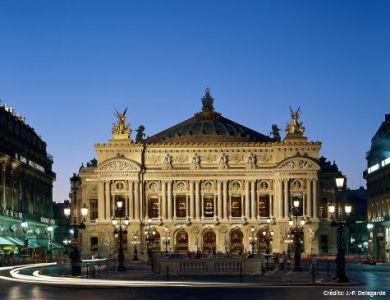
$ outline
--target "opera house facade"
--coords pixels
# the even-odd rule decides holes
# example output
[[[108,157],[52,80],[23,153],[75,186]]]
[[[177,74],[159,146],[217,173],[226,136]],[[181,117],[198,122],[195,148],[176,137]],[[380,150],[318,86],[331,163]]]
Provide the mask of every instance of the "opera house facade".
[[[328,243],[326,250],[331,249],[330,226],[329,219],[322,219],[320,211],[321,190],[319,180],[320,167],[319,160],[321,143],[308,141],[304,134],[305,129],[299,119],[299,111],[290,110],[292,119],[287,123],[285,138],[281,139],[277,127],[271,136],[262,134],[226,118],[214,110],[214,101],[207,88],[202,101],[202,110],[189,119],[152,136],[144,139],[142,128],[138,132],[135,143],[131,138],[131,128],[126,122],[126,112],[117,114],[118,119],[112,130],[113,136],[108,143],[95,145],[97,158],[81,168],[71,179],[72,185],[71,195],[73,210],[79,212],[84,205],[89,208],[85,229],[81,233],[81,246],[84,255],[107,256],[118,250],[118,235],[112,221],[119,218],[128,220],[123,243],[126,252],[131,255],[136,246],[140,254],[145,254],[149,247],[152,251],[191,252],[247,252],[258,251],[285,252],[292,251],[291,227],[300,227],[302,234],[301,240],[303,253],[318,254],[321,250],[320,243]],[[75,215],[75,220],[80,223],[82,215]]]

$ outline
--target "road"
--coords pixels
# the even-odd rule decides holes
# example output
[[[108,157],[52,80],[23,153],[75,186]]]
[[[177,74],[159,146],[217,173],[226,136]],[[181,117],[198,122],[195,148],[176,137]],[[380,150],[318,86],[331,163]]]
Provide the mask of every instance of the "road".
[[[83,300],[92,299],[96,300],[103,299],[112,299],[116,300],[125,299],[157,299],[159,300],[170,299],[271,299],[275,300],[284,299],[318,299],[390,299],[390,266],[372,266],[350,265],[348,268],[348,276],[355,281],[365,282],[365,285],[345,288],[339,287],[323,287],[319,286],[295,287],[268,287],[260,286],[248,288],[241,287],[240,284],[232,283],[233,288],[226,287],[216,288],[192,288],[170,287],[168,282],[167,287],[149,288],[122,288],[62,287],[24,283],[17,283],[0,280],[0,300],[26,299],[30,300],[37,299],[62,299]],[[361,291],[385,291],[388,295],[375,297],[363,296],[356,296]],[[328,295],[332,292],[337,295]],[[6,274],[2,271],[2,275]]]

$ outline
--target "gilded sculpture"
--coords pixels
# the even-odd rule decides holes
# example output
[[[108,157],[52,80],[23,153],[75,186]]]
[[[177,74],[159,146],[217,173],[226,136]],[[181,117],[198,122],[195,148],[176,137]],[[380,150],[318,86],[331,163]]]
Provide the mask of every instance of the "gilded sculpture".
[[[115,111],[115,115],[117,118],[117,123],[114,123],[113,126],[112,132],[114,140],[115,139],[128,139],[130,136],[132,132],[131,127],[130,129],[130,124],[126,124],[126,116],[127,108],[122,112],[124,113],[121,113],[116,110]]]
[[[300,106],[297,111],[294,112],[290,105],[291,120],[288,124],[287,122],[286,131],[286,133],[292,135],[303,135],[305,128],[302,124],[302,122],[299,122],[300,112]]]

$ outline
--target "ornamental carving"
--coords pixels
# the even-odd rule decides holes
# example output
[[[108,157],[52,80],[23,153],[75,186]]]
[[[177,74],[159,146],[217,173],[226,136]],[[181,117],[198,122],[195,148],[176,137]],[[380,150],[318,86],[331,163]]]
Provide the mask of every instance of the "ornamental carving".
[[[157,192],[159,190],[158,185],[158,183],[156,182],[152,182],[147,185],[148,191],[153,192]]]
[[[270,186],[269,182],[267,180],[263,180],[259,182],[258,185],[258,190],[268,190]]]
[[[208,181],[202,184],[202,190],[205,192],[214,192],[215,189],[214,184],[213,182],[209,181]]]
[[[139,167],[136,163],[129,160],[121,159],[115,159],[110,161],[102,163],[103,164],[98,167],[98,172],[111,171],[139,171]]]
[[[229,190],[232,192],[237,193],[241,192],[241,183],[238,181],[234,181],[230,183],[229,186]]]
[[[187,191],[186,190],[186,183],[181,181],[179,183],[178,181],[175,185],[175,190],[181,192]]]
[[[232,163],[234,163],[238,164],[243,163],[244,159],[245,158],[241,155],[235,154],[236,155],[232,155],[230,159]]]
[[[207,155],[205,156],[204,157],[204,161],[207,163],[212,163],[216,161],[217,160],[217,156],[215,155]]]
[[[307,159],[293,159],[282,163],[279,167],[279,169],[294,170],[319,170],[319,166],[312,161],[311,161]]]
[[[159,163],[161,160],[160,156],[156,155],[147,155],[146,160],[146,161],[150,163],[155,164]]]
[[[259,158],[260,162],[264,163],[271,162],[272,160],[272,154],[262,154],[264,155],[260,155]]]
[[[184,163],[188,161],[188,156],[182,155],[177,155],[179,156],[175,156],[174,161],[175,159],[175,163],[180,163],[180,164]]]

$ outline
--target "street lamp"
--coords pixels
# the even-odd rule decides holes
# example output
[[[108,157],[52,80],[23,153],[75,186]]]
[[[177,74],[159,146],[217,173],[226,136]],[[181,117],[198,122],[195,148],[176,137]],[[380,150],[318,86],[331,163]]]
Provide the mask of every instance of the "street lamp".
[[[344,204],[344,211],[340,204],[340,209],[336,212],[335,204],[331,203],[328,207],[328,210],[331,215],[332,221],[331,226],[337,226],[337,255],[335,260],[336,262],[336,276],[333,278],[340,282],[348,282],[349,280],[346,274],[346,266],[345,268],[346,263],[344,246],[343,235],[344,226],[347,224],[347,218],[352,210],[352,206],[348,204]],[[341,205],[341,190],[344,185],[345,178],[341,176],[341,177],[336,178],[336,184],[339,197],[339,202]]]
[[[51,245],[52,233],[54,229],[53,226],[52,227],[51,225],[47,227],[48,243],[48,245],[47,250],[49,255],[51,255]]]
[[[373,257],[373,252],[374,248],[373,239],[373,233],[372,231],[374,227],[374,224],[370,223],[368,223],[367,226],[367,228],[369,232],[369,238],[368,240],[370,245],[369,246],[370,249],[369,249],[371,260]]]
[[[253,226],[251,229],[251,236],[249,237],[250,243],[252,247],[252,253],[255,253],[255,248],[257,241],[257,237],[254,236],[255,229]]]
[[[82,222],[79,225],[76,218],[77,211],[74,217],[73,224],[69,224],[70,222],[71,210],[69,207],[65,207],[64,210],[64,214],[67,220],[67,228],[71,227],[72,228],[70,232],[73,234],[73,239],[72,244],[73,250],[70,254],[71,262],[71,268],[72,276],[80,276],[81,274],[81,262],[80,253],[78,249],[78,234],[79,230],[84,229],[86,228],[85,221],[85,217],[87,216],[88,212],[88,208],[84,205],[81,209],[81,214],[83,218]]]
[[[152,251],[152,247],[154,242],[155,232],[155,231],[151,224],[152,221],[149,217],[148,222],[148,226],[146,230],[145,231],[145,236],[146,236],[145,240],[147,244],[148,257],[149,263],[152,263],[153,254]]]
[[[133,261],[138,261],[138,254],[137,245],[141,244],[140,243],[139,238],[138,240],[138,236],[136,233],[133,238],[132,243],[134,247],[133,257]]]
[[[168,228],[166,225],[164,229],[165,231],[165,237],[163,237],[163,241],[165,245],[165,252],[168,253],[168,249],[170,242],[170,238],[168,230]]]
[[[266,254],[270,254],[270,244],[272,243],[274,232],[270,230],[270,227],[269,227],[272,220],[270,219],[272,218],[269,218],[265,221],[267,221],[267,226],[266,230],[262,233],[267,246]]]
[[[115,228],[114,232],[118,232],[119,236],[119,245],[118,258],[118,262],[117,271],[126,271],[126,269],[124,264],[124,260],[123,239],[123,234],[127,234],[127,230],[126,229],[129,224],[129,219],[126,217],[122,219],[123,216],[122,211],[123,203],[122,199],[117,201],[117,206],[120,210],[119,215],[119,222],[118,224],[118,220],[115,219],[115,216],[112,220],[112,224]]]
[[[300,202],[299,200],[294,200],[293,203],[293,213],[295,217],[295,226],[292,230],[292,231],[294,238],[294,245],[295,249],[294,256],[294,271],[302,271],[301,264],[301,240],[300,238],[303,233],[303,226],[305,225],[305,221],[303,220],[302,219],[298,225],[298,218]],[[292,226],[293,222],[291,219],[288,223]]]

